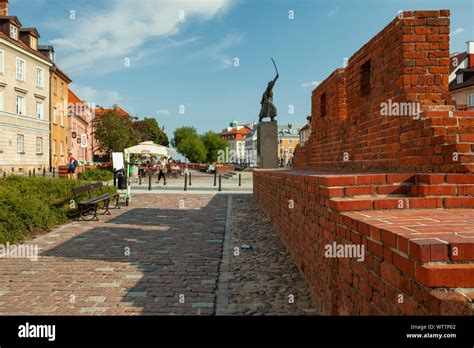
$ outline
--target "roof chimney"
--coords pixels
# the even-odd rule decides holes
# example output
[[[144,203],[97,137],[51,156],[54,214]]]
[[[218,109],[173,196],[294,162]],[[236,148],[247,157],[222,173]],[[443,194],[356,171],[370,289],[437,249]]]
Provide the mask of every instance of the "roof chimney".
[[[0,0],[0,16],[8,16],[8,0]]]
[[[474,41],[466,41],[467,45],[468,61],[468,67],[470,68],[474,68]]]

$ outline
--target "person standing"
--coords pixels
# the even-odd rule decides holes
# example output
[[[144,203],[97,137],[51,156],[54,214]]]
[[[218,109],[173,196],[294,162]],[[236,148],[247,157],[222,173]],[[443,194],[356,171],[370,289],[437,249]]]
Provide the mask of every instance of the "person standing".
[[[69,179],[76,179],[76,176],[75,171],[77,167],[78,163],[76,159],[71,155],[69,161],[68,175]]]

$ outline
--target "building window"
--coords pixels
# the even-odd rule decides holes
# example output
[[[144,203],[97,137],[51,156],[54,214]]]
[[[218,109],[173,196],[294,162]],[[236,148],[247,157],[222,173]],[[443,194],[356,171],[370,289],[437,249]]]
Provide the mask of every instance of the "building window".
[[[38,88],[44,88],[44,71],[43,69],[38,67],[37,69],[37,73],[36,84]]]
[[[36,101],[36,115],[37,119],[44,119],[44,106],[43,102]]]
[[[36,38],[32,36],[30,36],[30,47],[36,50],[37,50],[38,44],[37,38]]]
[[[55,140],[53,140],[53,147],[52,151],[54,157],[55,156],[57,155],[57,141]]]
[[[36,154],[43,154],[43,138],[39,137],[37,137],[36,140]]]
[[[61,109],[60,114],[60,126],[63,127],[64,127],[64,113]]]
[[[468,107],[470,107],[474,106],[474,94],[469,94],[468,97]]]
[[[53,111],[53,124],[57,124],[57,108],[54,108]]]
[[[23,154],[24,152],[24,135],[17,135],[17,154]]]
[[[63,99],[64,99],[64,83],[61,82],[60,89],[60,98]]]
[[[288,153],[291,154],[293,153],[293,148],[291,147],[288,148]]]
[[[25,98],[23,96],[19,96],[18,94],[17,99],[17,114],[20,115],[25,115]]]
[[[369,60],[363,64],[362,65],[360,69],[360,92],[361,96],[365,96],[369,95],[371,91],[371,87],[370,83],[371,79],[371,60]]]
[[[63,143],[61,140],[60,145],[60,156],[63,157],[64,156],[63,151]]]
[[[53,78],[53,91],[54,95],[57,95],[57,78],[55,78],[57,77]]]
[[[457,79],[456,83],[459,84],[463,83],[463,75],[464,74],[460,73],[457,75]]]
[[[16,40],[18,40],[18,27],[14,26],[15,25],[10,25],[10,37]]]
[[[16,60],[16,79],[21,81],[25,81],[26,80],[25,61],[18,58]]]
[[[321,117],[325,117],[327,113],[327,100],[326,93],[323,93],[320,98],[320,113]]]
[[[289,139],[288,142],[288,144],[292,144],[292,139]]]
[[[4,51],[0,51],[0,74],[4,74]]]

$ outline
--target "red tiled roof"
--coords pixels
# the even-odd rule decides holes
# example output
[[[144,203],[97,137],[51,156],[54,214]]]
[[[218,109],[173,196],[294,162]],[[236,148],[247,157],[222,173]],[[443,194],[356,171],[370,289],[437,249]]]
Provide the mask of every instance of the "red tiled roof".
[[[86,102],[82,100],[70,89],[68,89],[68,104],[70,105],[74,104],[77,108],[77,106],[82,104],[86,106],[87,108],[89,107],[86,103]],[[81,120],[87,124],[88,124],[88,122],[86,118],[86,115],[82,114],[77,115]]]
[[[49,58],[45,56],[41,53],[40,52],[33,49],[25,43],[20,39],[18,41],[14,39],[2,32],[0,32],[0,38],[5,40],[37,56],[43,60],[48,62],[49,63],[53,64],[53,63]]]
[[[121,116],[126,117],[130,116],[128,112],[126,112],[123,108],[119,107],[112,109],[96,108],[94,111],[95,115],[99,116],[107,113],[113,111],[118,115]]]
[[[455,79],[452,81],[449,86],[449,90],[452,91],[468,87],[474,86],[474,76],[469,77],[467,80],[460,84],[457,84]]]

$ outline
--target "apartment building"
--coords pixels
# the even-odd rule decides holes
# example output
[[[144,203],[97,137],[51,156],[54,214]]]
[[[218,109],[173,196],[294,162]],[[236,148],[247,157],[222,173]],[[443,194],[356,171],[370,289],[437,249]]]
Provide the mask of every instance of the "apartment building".
[[[58,169],[59,166],[68,164],[69,159],[67,151],[68,137],[69,128],[68,121],[68,91],[69,85],[72,81],[68,75],[58,67],[55,61],[55,51],[53,46],[49,45],[41,45],[38,50],[53,62],[50,72],[50,107],[51,112],[50,117],[51,132],[50,137],[50,151],[49,155],[50,161],[50,167]]]
[[[38,41],[40,36],[36,28],[23,28],[21,23],[17,17],[8,15],[8,1],[2,0],[0,4],[0,141],[0,172],[15,173],[27,172],[34,169],[38,171],[49,167],[50,107],[50,92],[49,81],[52,62],[38,51]]]

